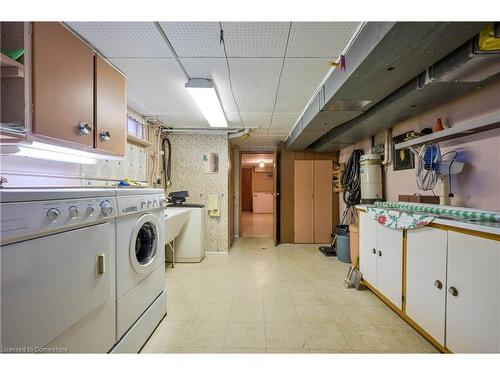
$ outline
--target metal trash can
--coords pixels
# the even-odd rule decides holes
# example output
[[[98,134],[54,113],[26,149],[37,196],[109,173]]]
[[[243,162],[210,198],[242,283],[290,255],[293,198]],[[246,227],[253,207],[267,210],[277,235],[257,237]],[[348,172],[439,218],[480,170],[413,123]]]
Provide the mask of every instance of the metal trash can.
[[[346,263],[351,263],[350,252],[350,242],[349,225],[337,225],[336,233],[337,239],[336,238],[337,246],[337,257],[339,261]]]

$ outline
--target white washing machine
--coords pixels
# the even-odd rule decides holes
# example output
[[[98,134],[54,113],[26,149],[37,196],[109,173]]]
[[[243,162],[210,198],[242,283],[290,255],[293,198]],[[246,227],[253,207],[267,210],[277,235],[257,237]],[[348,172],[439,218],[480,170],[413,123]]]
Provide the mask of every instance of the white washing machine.
[[[113,189],[0,189],[0,216],[1,220],[0,253],[0,352],[46,353],[105,353],[111,350],[116,341],[115,307],[115,228],[116,202]]]
[[[142,347],[166,313],[165,271],[164,208],[166,204],[163,190],[157,189],[117,189],[116,193],[118,209],[116,223],[116,278],[117,336],[119,340],[112,352],[131,353],[137,353]]]

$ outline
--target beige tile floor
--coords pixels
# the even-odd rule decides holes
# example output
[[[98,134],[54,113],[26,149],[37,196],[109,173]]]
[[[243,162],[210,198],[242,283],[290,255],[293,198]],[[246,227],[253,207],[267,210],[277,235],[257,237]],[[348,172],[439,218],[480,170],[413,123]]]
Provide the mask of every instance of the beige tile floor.
[[[255,213],[244,211],[246,212],[242,212],[242,237],[272,237],[273,233],[273,213]]]
[[[166,278],[168,313],[144,347],[142,352],[149,353],[370,353],[378,352],[417,353],[437,352],[434,348],[368,290],[358,291],[344,288],[343,283],[348,267],[334,258],[326,258],[313,245],[284,245],[274,248],[269,238],[246,238],[235,241],[229,255],[208,255],[204,261],[198,264],[176,264],[174,270],[168,267]]]

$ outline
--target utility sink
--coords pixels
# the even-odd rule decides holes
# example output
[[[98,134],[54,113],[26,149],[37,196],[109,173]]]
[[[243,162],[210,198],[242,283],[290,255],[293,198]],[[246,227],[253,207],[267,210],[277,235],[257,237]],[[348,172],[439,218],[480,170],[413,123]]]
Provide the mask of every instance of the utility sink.
[[[189,218],[190,212],[189,210],[166,210],[165,213],[165,243],[167,244],[174,240],[177,237]]]

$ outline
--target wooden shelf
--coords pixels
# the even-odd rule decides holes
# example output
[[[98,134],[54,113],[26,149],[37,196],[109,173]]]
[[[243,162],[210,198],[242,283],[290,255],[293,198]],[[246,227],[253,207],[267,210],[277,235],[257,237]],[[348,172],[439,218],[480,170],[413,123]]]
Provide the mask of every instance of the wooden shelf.
[[[127,141],[144,147],[149,147],[153,144],[152,143],[148,141],[141,138],[135,136],[131,134],[127,134]]]
[[[1,53],[0,54],[0,58],[1,76],[5,78],[24,78],[24,65],[21,63]]]
[[[500,113],[489,114],[472,120],[457,124],[447,129],[403,142],[395,144],[395,149],[397,150],[405,148],[419,146],[428,143],[436,143],[445,141],[481,132],[500,127]]]

